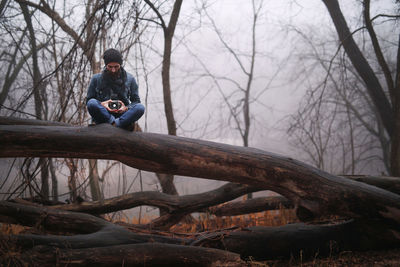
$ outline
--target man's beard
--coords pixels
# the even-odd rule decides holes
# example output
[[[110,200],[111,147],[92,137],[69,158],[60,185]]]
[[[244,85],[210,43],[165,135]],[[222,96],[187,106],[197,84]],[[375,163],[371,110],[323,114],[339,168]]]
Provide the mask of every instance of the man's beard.
[[[120,77],[120,70],[116,72],[107,71],[109,76],[113,79],[116,79]]]

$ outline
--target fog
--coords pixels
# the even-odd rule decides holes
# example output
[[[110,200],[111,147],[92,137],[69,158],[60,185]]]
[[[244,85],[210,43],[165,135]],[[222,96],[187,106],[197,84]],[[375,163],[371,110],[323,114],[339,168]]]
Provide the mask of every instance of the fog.
[[[178,136],[188,137],[241,146],[243,142],[222,95],[231,95],[230,103],[234,104],[240,102],[242,96],[238,87],[246,88],[247,78],[238,62],[238,58],[243,64],[243,68],[248,69],[250,65],[252,26],[252,3],[247,0],[220,0],[208,2],[206,12],[200,8],[203,1],[184,1],[175,34],[171,68],[171,77],[172,99],[177,127]],[[321,0],[303,1],[263,1],[255,30],[256,40],[256,54],[254,70],[254,79],[251,89],[252,102],[250,106],[251,122],[249,146],[301,160],[301,152],[289,144],[286,132],[288,116],[297,111],[306,88],[297,78],[296,56],[307,50],[299,41],[298,31],[314,32],[316,36],[334,37],[333,25],[325,7]],[[142,41],[145,45],[145,72],[141,65],[137,48],[132,50],[123,66],[137,78],[142,103],[146,104],[146,114],[138,122],[146,132],[167,133],[162,94],[160,55],[163,44],[162,30],[153,30],[143,34]],[[224,182],[183,177],[175,177],[175,184],[180,194],[190,194],[207,191],[220,185]],[[142,177],[137,176],[137,170],[127,167],[127,183],[132,184],[131,191],[148,190],[159,190],[154,174],[142,172]],[[120,193],[122,164],[111,175],[107,175],[104,184],[106,198]],[[354,1],[341,1],[341,5],[346,17],[352,22],[352,28],[356,30],[359,19]],[[59,193],[65,193],[67,176],[66,171],[60,170]],[[392,7],[392,1],[379,1],[379,7],[373,4],[373,8],[383,10]],[[217,36],[215,26],[224,42],[237,54],[236,59]],[[0,173],[1,177],[6,177],[9,169],[4,167]],[[1,161],[3,166],[9,166],[10,160]],[[100,166],[104,166],[105,162],[101,161]]]

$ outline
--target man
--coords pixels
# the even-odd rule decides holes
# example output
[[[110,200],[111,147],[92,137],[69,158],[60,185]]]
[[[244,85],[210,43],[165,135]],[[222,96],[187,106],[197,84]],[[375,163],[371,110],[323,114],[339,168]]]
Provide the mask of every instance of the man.
[[[92,78],[88,89],[86,102],[89,113],[96,124],[105,123],[109,123],[115,126],[128,130],[133,130],[133,125],[144,113],[145,108],[140,102],[138,91],[138,86],[133,76],[125,71],[122,65],[123,61],[121,53],[114,49],[109,49],[105,51],[103,56],[105,67],[101,73],[95,74]]]

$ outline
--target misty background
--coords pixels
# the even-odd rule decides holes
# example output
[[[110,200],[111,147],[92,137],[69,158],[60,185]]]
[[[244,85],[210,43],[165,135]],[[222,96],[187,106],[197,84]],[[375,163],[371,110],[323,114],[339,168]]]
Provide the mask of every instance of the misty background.
[[[244,122],[243,115],[245,91],[249,89],[249,108],[250,120],[248,146],[297,159],[335,174],[388,174],[388,166],[376,137],[371,137],[360,124],[355,123],[350,137],[349,122],[343,119],[340,107],[331,105],[345,100],[357,106],[356,110],[363,111],[364,101],[357,93],[346,94],[347,99],[332,88],[336,81],[344,81],[342,69],[345,56],[328,12],[322,1],[256,1],[234,0],[204,1],[183,1],[172,43],[171,68],[171,96],[177,129],[177,135],[239,146],[244,146]],[[98,71],[103,67],[102,52],[111,47],[121,50],[124,56],[124,68],[138,79],[140,100],[146,107],[146,114],[138,121],[144,132],[168,134],[165,118],[161,70],[164,36],[153,11],[142,1],[114,1],[104,18],[105,29],[95,29],[98,39],[93,48]],[[91,77],[96,70],[68,33],[37,8],[30,6],[29,10],[37,41],[39,63],[42,89],[41,102],[41,119],[66,122],[76,125],[87,125],[90,120],[85,108],[86,90]],[[30,46],[20,5],[13,1],[2,1],[6,4],[1,14],[2,60],[0,79],[2,87],[0,115],[34,119],[38,117],[34,91],[32,60],[29,56]],[[116,162],[99,160],[100,186],[104,198],[142,190],[162,190],[154,173],[137,170]],[[0,182],[1,198],[27,197],[36,193],[21,184],[27,179],[35,182],[40,191],[40,172],[34,159],[28,165],[25,159],[1,159]],[[61,15],[66,23],[84,38],[89,36],[85,31],[85,13],[91,1],[49,1],[49,5]],[[375,60],[363,29],[362,4],[358,1],[344,0],[340,4],[349,26],[371,61]],[[390,64],[395,65],[398,36],[398,21],[384,18],[376,20],[375,25]],[[225,182],[176,176],[174,182],[180,195],[204,192],[220,186]],[[58,183],[59,200],[63,201],[69,198],[68,181],[72,171],[65,159],[54,159],[54,170]],[[88,164],[73,161],[79,192],[86,200],[91,198],[88,187]],[[398,13],[398,3],[390,0],[381,0],[371,3],[371,16]],[[173,1],[154,1],[168,24]],[[5,91],[10,72],[23,57],[27,59],[10,87]],[[372,113],[364,112],[370,122],[375,123],[376,119]],[[141,212],[155,212],[154,208],[144,208]],[[318,117],[312,107],[319,105]],[[251,86],[247,87],[252,66]],[[350,143],[355,144],[353,150],[347,150]]]

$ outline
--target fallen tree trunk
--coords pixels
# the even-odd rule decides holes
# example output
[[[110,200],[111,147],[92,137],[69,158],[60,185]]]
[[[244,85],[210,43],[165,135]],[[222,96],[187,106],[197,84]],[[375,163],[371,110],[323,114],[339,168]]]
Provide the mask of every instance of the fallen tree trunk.
[[[238,147],[185,138],[145,133],[131,133],[106,125],[99,125],[92,127],[36,126],[25,126],[3,125],[0,129],[0,157],[63,157],[98,158],[118,160],[133,167],[155,172],[176,174],[242,183],[261,189],[269,189],[279,193],[296,205],[300,218],[304,220],[318,217],[335,215],[356,218],[357,227],[344,228],[329,226],[323,230],[314,224],[305,230],[301,227],[292,229],[292,225],[274,229],[270,231],[248,230],[222,235],[215,235],[193,240],[129,233],[126,229],[105,223],[94,224],[91,228],[89,221],[97,218],[89,215],[49,210],[40,212],[40,207],[23,207],[0,203],[0,220],[8,222],[28,223],[57,231],[63,228],[81,232],[74,236],[28,235],[18,235],[13,237],[19,245],[30,246],[39,244],[56,246],[62,249],[75,249],[107,247],[155,242],[165,242],[169,244],[187,244],[207,246],[235,251],[246,257],[255,255],[261,259],[272,250],[274,254],[279,254],[274,247],[268,247],[272,240],[286,240],[282,249],[282,255],[287,255],[288,251],[297,253],[295,244],[299,244],[299,249],[304,248],[318,236],[330,241],[348,243],[348,236],[355,240],[371,240],[370,248],[376,248],[382,245],[399,246],[400,196],[385,190],[341,177],[334,176],[292,159],[271,154],[257,149]],[[179,217],[169,213],[170,218],[158,218],[166,223]],[[307,232],[302,241],[291,241]],[[363,247],[358,241],[349,244]],[[324,244],[317,243],[317,250]],[[76,222],[69,226],[65,225],[72,221]],[[68,213],[64,219],[62,213]],[[338,236],[344,236],[343,242]],[[90,216],[88,221],[85,216]],[[258,244],[259,250],[254,245]]]
[[[83,248],[111,246],[125,244],[133,244],[149,242],[157,242],[173,244],[185,244],[186,240],[182,239],[144,234],[135,234],[122,227],[109,222],[101,218],[86,214],[67,211],[63,211],[36,206],[30,206],[4,201],[0,201],[0,221],[8,223],[18,224],[26,226],[32,226],[40,232],[44,231],[50,235],[25,234],[12,236],[12,240],[19,246],[26,248],[32,247],[38,245],[50,245],[62,248],[66,247],[74,249]]]
[[[261,197],[257,198],[232,202],[227,202],[248,193],[259,191],[259,189],[253,186],[240,185],[232,183],[228,183],[214,190],[204,193],[182,196],[173,196],[155,191],[130,193],[101,201],[85,202],[66,204],[61,204],[49,206],[50,208],[95,214],[101,214],[128,209],[143,205],[157,207],[168,213],[173,220],[168,221],[166,216],[159,220],[149,224],[154,228],[160,227],[165,228],[174,222],[179,221],[179,217],[198,211],[205,212],[218,216],[233,216],[278,209],[282,208],[293,209],[294,207],[291,201],[282,196]],[[355,179],[385,189],[389,191],[396,192],[400,179],[395,177],[345,176],[346,178]],[[31,203],[24,200],[14,199],[15,202],[28,205]],[[165,221],[165,226],[160,222]],[[45,205],[52,205],[48,203]]]
[[[253,186],[240,185],[232,183],[228,183],[214,190],[204,193],[182,196],[173,196],[154,191],[131,193],[99,201],[52,205],[50,208],[95,214],[101,214],[123,210],[143,205],[157,207],[163,210],[168,214],[148,224],[153,228],[167,229],[185,215],[194,212],[206,212],[218,216],[233,216],[278,209],[282,208],[293,209],[294,207],[291,201],[282,196],[259,197],[252,199],[231,202],[227,202],[248,193],[259,191],[259,189]],[[345,176],[347,178],[354,179],[386,189],[390,191],[396,192],[400,179],[395,177]],[[13,201],[23,204],[29,204],[31,203],[23,200],[16,199]]]
[[[188,214],[218,204],[226,202],[251,192],[259,191],[259,189],[253,186],[241,185],[232,183],[228,183],[214,190],[197,194],[180,196],[167,194],[155,191],[149,191],[129,193],[122,196],[115,197],[101,201],[84,202],[78,203],[68,204],[49,206],[49,208],[89,213],[90,214],[101,214],[123,210],[143,205],[157,207],[166,211],[171,214],[179,214],[177,213]]]
[[[400,247],[400,240],[394,235],[392,231],[383,226],[379,220],[352,220],[335,224],[310,225],[302,223],[290,224],[277,227],[265,227],[259,226],[246,228],[235,231],[218,232],[205,235],[193,241],[192,245],[216,248],[231,251],[239,254],[244,258],[252,258],[256,260],[263,260],[294,257],[297,258],[314,258],[318,256],[327,256],[335,254],[341,251],[360,251],[386,249]]]
[[[113,127],[109,125],[99,125],[92,127],[32,126],[19,126],[1,125],[0,130],[0,157],[68,157],[114,159],[136,168],[155,172],[166,173],[228,181],[256,186],[261,188],[275,191],[291,200],[299,208],[298,216],[304,220],[331,214],[352,217],[378,218],[400,223],[400,196],[396,194],[371,186],[344,178],[332,175],[292,159],[268,153],[257,149],[233,146],[179,137],[147,133],[130,133]]]
[[[57,261],[72,264],[96,264],[100,262],[118,264],[123,260],[135,264],[144,264],[140,259],[148,258],[148,264],[158,264],[162,261],[178,264],[216,264],[224,262],[236,263],[238,259],[238,254],[243,258],[252,258],[258,260],[272,259],[291,256],[313,257],[317,254],[324,255],[345,250],[365,250],[398,247],[400,242],[390,229],[378,220],[354,220],[343,223],[322,225],[292,224],[279,227],[252,227],[231,231],[225,230],[209,233],[194,234],[185,238],[177,237],[173,234],[169,236],[143,233],[139,234],[131,232],[122,227],[93,216],[85,214],[23,205],[7,202],[0,202],[0,221],[5,222],[16,223],[36,227],[43,234],[24,234],[8,236],[0,235],[0,245],[15,246],[17,250],[23,253],[25,259],[31,259],[45,266],[53,264]],[[68,232],[69,235],[53,235],[60,232]],[[198,247],[200,246],[214,249],[206,250]],[[237,254],[226,253],[227,250]],[[70,233],[79,233],[74,235]]]
[[[344,177],[360,182],[361,182],[378,187],[397,194],[400,194],[400,178],[398,177],[382,176],[377,176],[357,175],[345,175]]]
[[[152,243],[140,244],[122,245],[107,247],[79,249],[59,249],[52,247],[39,246],[31,250],[24,253],[21,258],[26,259],[21,263],[31,266],[92,266],[246,266],[245,262],[241,260],[240,255],[228,251],[206,248],[188,246]]]

